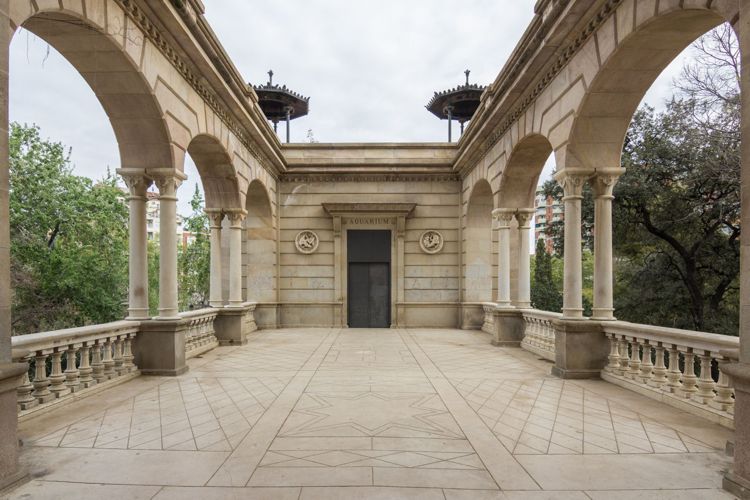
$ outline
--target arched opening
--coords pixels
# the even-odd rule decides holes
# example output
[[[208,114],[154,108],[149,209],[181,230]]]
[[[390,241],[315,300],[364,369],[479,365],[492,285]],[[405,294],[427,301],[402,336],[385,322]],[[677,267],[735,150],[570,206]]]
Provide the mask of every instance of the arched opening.
[[[492,223],[493,198],[491,186],[486,180],[482,179],[475,184],[468,201],[464,239],[465,250],[464,271],[464,302],[490,302],[493,298],[493,246]]]
[[[243,239],[243,281],[244,295],[248,301],[258,303],[256,310],[256,321],[260,326],[275,325],[275,310],[271,305],[277,301],[276,286],[277,271],[276,267],[277,239],[271,202],[265,186],[259,180],[254,180],[249,185],[247,194],[245,228]]]
[[[206,209],[241,209],[240,193],[234,166],[226,146],[217,138],[207,134],[202,134],[193,138],[187,147],[187,153],[193,161],[200,177],[204,192],[205,200]]]

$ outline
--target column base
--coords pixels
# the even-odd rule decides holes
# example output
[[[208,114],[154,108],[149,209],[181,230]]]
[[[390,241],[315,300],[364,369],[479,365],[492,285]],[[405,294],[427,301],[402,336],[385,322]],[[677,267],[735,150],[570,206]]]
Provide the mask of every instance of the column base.
[[[735,390],[735,409],[734,418],[735,428],[733,448],[733,468],[724,475],[723,488],[740,499],[750,499],[750,363],[739,363],[722,363],[721,370],[731,377]]]
[[[19,467],[18,460],[17,403],[17,396],[16,389],[21,383],[22,377],[28,366],[24,363],[9,363],[0,365],[0,490],[4,489],[23,481],[28,477],[26,472]]]
[[[558,377],[566,379],[585,379],[600,378],[600,373],[608,361],[609,343],[603,332],[600,323],[588,320],[572,320],[564,318],[553,320],[555,331],[555,365],[552,369],[552,374]]]
[[[220,309],[214,324],[215,334],[221,346],[230,346],[245,345],[247,342],[247,335],[258,329],[254,316],[254,311],[256,307],[256,303],[245,303],[238,306],[228,306]]]
[[[610,308],[593,308],[592,313],[591,320],[600,321],[615,321],[616,319],[614,316],[614,309]]]
[[[136,339],[134,352],[136,364],[143,375],[176,376],[183,374],[188,371],[185,354],[186,331],[189,322],[178,317],[176,320],[156,319],[142,322]]]
[[[124,319],[134,321],[145,320],[152,319],[147,308],[143,309],[128,309],[128,316]]]

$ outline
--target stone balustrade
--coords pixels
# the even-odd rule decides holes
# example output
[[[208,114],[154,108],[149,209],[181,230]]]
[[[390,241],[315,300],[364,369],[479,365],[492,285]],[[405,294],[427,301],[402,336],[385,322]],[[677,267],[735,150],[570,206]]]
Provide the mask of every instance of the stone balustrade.
[[[722,371],[722,364],[737,359],[739,346],[739,338],[730,336],[613,321],[600,323],[610,343],[610,352],[607,365],[602,372],[603,379],[690,412],[698,414],[730,428],[734,428],[734,391],[731,378]]]
[[[524,335],[521,343],[521,347],[526,350],[534,353],[543,358],[551,361],[555,361],[555,329],[553,320],[562,318],[562,314],[552,312],[537,310],[523,310],[522,312],[524,327]]]
[[[180,313],[180,319],[187,321],[187,328],[185,331],[185,354],[187,359],[197,356],[218,347],[219,342],[215,334],[215,320],[219,313],[219,309],[215,308],[206,308],[197,310]]]
[[[110,323],[12,337],[13,358],[15,362],[27,363],[30,367],[17,390],[19,413],[26,414],[57,403],[79,393],[87,392],[127,380],[139,374],[138,369],[134,362],[133,347],[139,328],[139,321],[118,321]]]

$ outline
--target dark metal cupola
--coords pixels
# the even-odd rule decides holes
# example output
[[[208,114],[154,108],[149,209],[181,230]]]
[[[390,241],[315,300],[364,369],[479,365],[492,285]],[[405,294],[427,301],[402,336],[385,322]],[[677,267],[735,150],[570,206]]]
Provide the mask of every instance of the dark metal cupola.
[[[465,123],[471,119],[478,108],[480,103],[481,96],[486,87],[475,84],[469,84],[469,78],[470,70],[465,70],[466,79],[466,83],[455,88],[440,92],[436,92],[426,107],[432,113],[439,118],[448,120],[448,141],[452,142],[452,120],[458,120],[461,126],[461,132],[463,133]]]
[[[309,111],[309,97],[305,97],[287,88],[286,85],[281,86],[273,84],[273,70],[268,70],[269,80],[265,85],[252,85],[258,97],[259,104],[267,119],[273,123],[276,133],[279,120],[286,120],[286,142],[290,143],[290,121],[297,118],[307,115]]]

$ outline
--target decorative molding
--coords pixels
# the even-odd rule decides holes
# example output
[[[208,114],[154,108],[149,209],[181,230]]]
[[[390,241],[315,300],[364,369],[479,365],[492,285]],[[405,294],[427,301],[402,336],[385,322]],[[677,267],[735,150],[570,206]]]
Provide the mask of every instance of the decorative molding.
[[[366,214],[388,215],[398,217],[409,217],[412,213],[417,204],[414,203],[322,203],[324,210],[330,215],[334,217],[339,216],[359,216]]]
[[[441,233],[435,230],[427,230],[421,234],[419,241],[420,247],[425,254],[437,254],[443,249],[444,239]]]
[[[409,182],[420,181],[457,182],[461,180],[460,176],[456,173],[433,174],[421,173],[381,173],[375,174],[361,173],[286,173],[281,176],[280,181],[289,183],[294,182]]]
[[[124,11],[130,20],[135,22],[145,35],[206,103],[237,138],[240,142],[261,165],[264,169],[270,173],[278,172],[278,169],[272,168],[271,164],[266,155],[261,153],[252,143],[245,132],[245,129],[232,118],[229,112],[220,102],[212,90],[202,83],[203,78],[195,75],[189,66],[149,19],[145,13],[140,9],[133,0],[114,0]]]
[[[310,230],[303,230],[298,233],[295,238],[295,246],[298,252],[305,254],[311,254],[315,252],[319,245],[319,238],[317,234]]]

